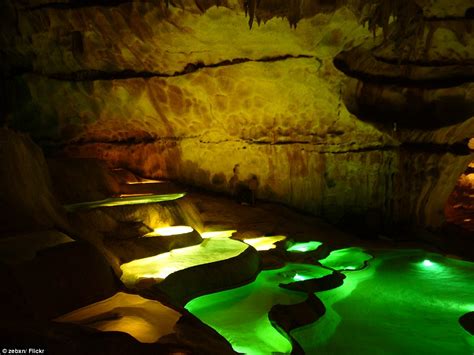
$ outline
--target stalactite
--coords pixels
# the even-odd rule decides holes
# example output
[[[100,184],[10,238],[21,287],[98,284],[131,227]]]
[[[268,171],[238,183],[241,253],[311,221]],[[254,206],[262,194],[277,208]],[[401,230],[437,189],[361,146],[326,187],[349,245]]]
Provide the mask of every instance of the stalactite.
[[[296,28],[298,22],[304,17],[310,17],[320,13],[325,13],[334,11],[343,4],[347,2],[347,0],[336,0],[332,1],[326,0],[244,0],[244,9],[247,17],[248,15],[250,29],[255,21],[259,24],[265,22],[274,17],[279,17],[286,18],[292,28]]]
[[[391,36],[401,38],[405,38],[409,35],[417,31],[419,25],[423,18],[422,12],[415,0],[357,0],[353,1],[347,0],[243,0],[242,5],[248,20],[249,28],[252,29],[255,20],[259,26],[262,21],[265,22],[274,17],[285,17],[289,22],[290,26],[296,28],[298,22],[304,17],[310,17],[316,14],[332,12],[343,5],[347,5],[353,8],[357,12],[361,12],[361,22],[368,25],[368,27],[374,34],[378,28],[382,28],[385,37]],[[205,1],[195,0],[196,4],[201,10],[206,9],[213,5],[222,6],[222,0],[209,0]],[[164,0],[166,5],[176,6],[172,0]],[[391,24],[391,18],[394,18]]]
[[[246,0],[245,3],[245,7],[246,15],[248,12],[249,20],[249,26],[251,30],[254,19],[257,6],[257,0]]]
[[[423,21],[423,14],[422,10],[415,0],[375,0],[363,1],[361,0],[361,4],[365,3],[362,11],[364,14],[360,21],[365,25],[368,25],[369,30],[375,35],[377,29],[381,27],[384,37],[400,41],[418,32],[419,28]]]

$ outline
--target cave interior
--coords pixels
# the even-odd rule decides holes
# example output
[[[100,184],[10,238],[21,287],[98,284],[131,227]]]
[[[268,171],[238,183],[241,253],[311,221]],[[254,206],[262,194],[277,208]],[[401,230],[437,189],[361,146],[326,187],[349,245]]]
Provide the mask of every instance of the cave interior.
[[[474,353],[474,0],[3,0],[0,4],[0,57],[1,61],[0,130],[0,272],[2,276],[0,338],[1,353],[18,354],[470,354]]]

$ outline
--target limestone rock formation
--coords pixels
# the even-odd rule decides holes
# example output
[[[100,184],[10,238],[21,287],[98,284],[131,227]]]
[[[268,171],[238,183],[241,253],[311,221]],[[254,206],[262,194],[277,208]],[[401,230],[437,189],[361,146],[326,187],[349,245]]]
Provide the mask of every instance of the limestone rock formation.
[[[3,24],[1,37],[4,80],[4,121],[9,127],[28,132],[50,152],[75,157],[104,159],[110,166],[130,169],[149,178],[166,178],[220,192],[231,193],[235,166],[239,166],[238,180],[245,184],[253,177],[258,181],[257,198],[278,201],[327,218],[334,222],[365,221],[375,227],[400,221],[437,227],[443,223],[444,204],[457,179],[466,166],[472,151],[466,148],[466,140],[474,136],[472,120],[472,35],[469,30],[471,1],[458,0],[454,5],[443,2],[415,1],[419,14],[426,19],[422,37],[402,48],[416,49],[400,57],[400,45],[390,40],[372,39],[372,34],[358,22],[365,7],[353,1],[272,2],[239,1],[197,1],[164,2],[118,1],[94,2],[26,0],[19,2],[5,2],[4,11],[8,18]],[[430,179],[426,182],[422,161],[428,161]],[[449,151],[463,145],[463,156]],[[431,154],[433,144],[443,152]],[[442,190],[438,197],[431,196]]]
[[[394,176],[393,208],[394,220],[439,228],[444,222],[444,207],[457,179],[473,158],[472,149],[467,144],[474,135],[474,75],[474,38],[471,31],[472,19],[469,14],[472,9],[473,1],[461,1],[451,4],[444,2],[416,1],[413,8],[419,12],[411,19],[404,19],[406,28],[398,28],[395,22],[389,30],[384,28],[385,36],[341,52],[335,57],[335,65],[350,77],[344,88],[344,100],[348,110],[364,121],[370,122],[396,139],[401,148],[397,158],[397,172]]]

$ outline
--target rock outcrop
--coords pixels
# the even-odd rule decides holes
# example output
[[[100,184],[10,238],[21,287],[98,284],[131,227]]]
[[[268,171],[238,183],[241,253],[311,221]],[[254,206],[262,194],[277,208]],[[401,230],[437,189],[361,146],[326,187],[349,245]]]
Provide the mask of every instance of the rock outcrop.
[[[414,6],[418,8],[416,16],[406,23],[408,28],[397,31],[396,23],[384,38],[379,37],[372,42],[346,50],[337,55],[334,61],[336,66],[350,77],[344,88],[344,101],[349,111],[366,122],[370,122],[382,131],[391,135],[400,145],[396,173],[393,177],[394,220],[434,227],[438,227],[444,223],[444,206],[458,178],[473,158],[473,149],[467,144],[474,135],[474,38],[472,34],[472,1],[459,1],[454,5],[443,1],[435,2],[416,1]]]

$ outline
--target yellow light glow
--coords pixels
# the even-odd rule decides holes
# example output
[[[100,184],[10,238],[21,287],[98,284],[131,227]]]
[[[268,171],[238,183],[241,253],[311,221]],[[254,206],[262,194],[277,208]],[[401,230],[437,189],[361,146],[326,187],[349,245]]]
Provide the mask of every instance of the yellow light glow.
[[[172,194],[162,194],[138,195],[123,197],[115,197],[107,198],[102,200],[76,203],[62,206],[69,212],[74,212],[80,210],[91,209],[105,207],[128,205],[132,205],[154,203],[158,203],[176,200],[185,196],[185,193],[176,193]]]
[[[471,186],[474,186],[474,173],[472,174],[467,174],[466,177]]]
[[[468,147],[472,150],[474,150],[474,138],[471,138],[468,143]]]
[[[264,237],[254,238],[244,239],[244,242],[252,246],[257,250],[259,251],[263,251],[272,249],[276,248],[276,247],[275,243],[286,239],[286,236],[267,236],[269,237]]]
[[[70,312],[55,319],[58,322],[79,324],[93,328],[102,331],[117,331],[129,334],[142,343],[155,343],[163,336],[174,333],[173,329],[181,314],[157,301],[146,299],[140,296],[119,292],[113,296],[104,300]]]
[[[179,267],[171,266],[162,266],[159,270],[159,271],[154,273],[142,274],[141,277],[142,278],[163,279],[164,279],[171,274],[175,272],[180,270]]]
[[[150,184],[165,183],[162,181],[155,180],[143,179],[145,180],[137,181],[127,181],[126,184],[129,185],[137,185],[146,184]]]
[[[115,195],[121,198],[131,197],[140,196],[148,196],[153,194],[151,193],[138,193],[134,194],[123,194]]]
[[[237,232],[237,230],[225,230],[223,231],[213,231],[205,232],[201,233],[201,237],[204,238],[227,238],[231,237],[233,233]]]
[[[163,279],[172,273],[194,266],[232,258],[240,254],[248,248],[248,245],[239,241],[228,238],[212,238],[204,240],[201,244],[185,248],[175,249],[170,252],[159,254],[155,256],[136,260],[121,265],[122,274],[121,281],[128,287],[133,288],[138,280],[145,278]]]
[[[178,235],[192,232],[195,229],[191,228],[193,227],[181,225],[179,226],[172,226],[157,228],[153,230],[155,231],[144,236],[167,236]]]

